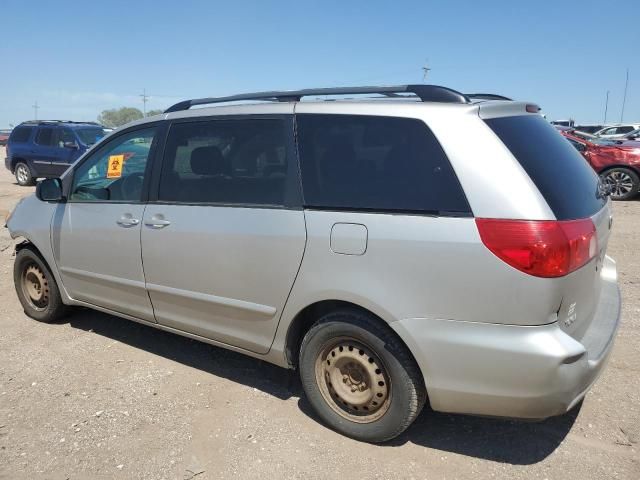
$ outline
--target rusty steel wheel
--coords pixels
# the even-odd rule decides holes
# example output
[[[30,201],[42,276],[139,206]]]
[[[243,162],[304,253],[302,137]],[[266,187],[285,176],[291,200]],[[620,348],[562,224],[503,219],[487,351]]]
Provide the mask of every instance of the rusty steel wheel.
[[[66,312],[66,307],[63,302],[55,279],[48,266],[39,253],[29,245],[17,249],[14,267],[14,283],[17,295],[26,314],[36,320],[48,323],[55,321],[63,317]]]
[[[26,265],[23,271],[21,284],[24,296],[27,300],[32,308],[38,311],[44,311],[48,307],[49,301],[49,286],[45,275],[41,268],[34,263]]]
[[[308,330],[301,341],[298,365],[303,388],[307,399],[315,412],[326,425],[352,438],[370,442],[383,442],[395,437],[404,431],[418,415],[426,400],[426,390],[423,377],[411,353],[392,329],[379,318],[357,309],[346,308],[325,313]]]
[[[372,349],[356,339],[345,337],[334,340],[323,349],[317,357],[315,370],[317,383],[326,402],[338,414],[348,420],[360,423],[368,423],[376,421],[386,413],[391,401],[391,383],[382,362]]]

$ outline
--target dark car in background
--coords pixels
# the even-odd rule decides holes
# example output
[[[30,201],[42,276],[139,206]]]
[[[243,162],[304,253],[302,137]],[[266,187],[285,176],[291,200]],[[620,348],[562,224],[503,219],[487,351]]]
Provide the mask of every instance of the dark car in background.
[[[0,131],[0,146],[4,146],[7,144],[9,136],[12,130],[8,129],[3,129],[1,130]]]
[[[58,177],[78,158],[88,149],[108,133],[101,125],[91,122],[78,122],[54,120],[27,121],[14,128],[8,139],[5,166],[15,175],[17,183],[21,185],[34,185],[37,178]]]
[[[595,143],[568,131],[561,130],[560,132],[582,155],[610,188],[611,196],[614,200],[628,200],[636,196],[640,190],[640,142],[629,141],[623,142],[607,142]]]

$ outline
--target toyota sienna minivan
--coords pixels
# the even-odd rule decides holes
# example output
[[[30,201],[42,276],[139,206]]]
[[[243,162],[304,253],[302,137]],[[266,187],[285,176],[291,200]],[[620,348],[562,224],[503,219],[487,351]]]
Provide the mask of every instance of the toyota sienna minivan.
[[[577,151],[539,115],[537,106],[487,94],[466,95],[441,86],[411,85],[269,92],[183,101],[157,116],[136,121],[109,135],[72,165],[60,178],[43,180],[33,195],[19,203],[7,222],[12,237],[24,239],[17,246],[14,275],[17,294],[28,316],[44,322],[56,321],[74,306],[88,307],[233,350],[299,371],[305,394],[321,420],[339,433],[376,443],[396,437],[410,425],[426,403],[438,411],[539,420],[568,411],[581,401],[607,362],[619,322],[620,302],[615,262],[605,254],[613,223],[607,189]]]

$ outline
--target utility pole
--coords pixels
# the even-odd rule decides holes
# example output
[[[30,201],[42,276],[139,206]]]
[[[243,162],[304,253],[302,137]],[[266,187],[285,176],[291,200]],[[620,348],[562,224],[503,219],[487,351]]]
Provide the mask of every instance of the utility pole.
[[[629,70],[627,67],[626,74],[626,79],[624,91],[622,107],[621,112],[620,122],[622,123],[623,121],[624,112],[626,100],[628,83],[629,77]]]
[[[38,104],[37,99],[34,104],[33,106],[32,104],[32,108],[34,108],[34,119],[37,120],[38,118],[38,110],[40,107]]]
[[[426,62],[425,65],[422,67],[421,68],[423,71],[423,82],[426,82],[426,79],[428,74],[431,69]]]
[[[606,96],[606,100],[605,105],[604,116],[603,125],[606,125],[607,115],[608,107],[609,95],[610,91],[608,90],[607,89]]]
[[[143,105],[143,114],[145,118],[146,116],[146,104],[150,97],[147,95],[146,94],[146,89],[143,89],[143,94],[139,95],[142,99]]]

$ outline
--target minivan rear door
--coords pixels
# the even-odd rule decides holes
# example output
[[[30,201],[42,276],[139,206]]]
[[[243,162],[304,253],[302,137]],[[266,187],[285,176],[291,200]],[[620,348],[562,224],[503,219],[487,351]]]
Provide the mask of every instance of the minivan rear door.
[[[526,114],[502,116],[485,115],[481,105],[480,114],[491,129],[501,140],[528,175],[546,201],[558,221],[589,219],[593,222],[597,236],[597,249],[592,259],[579,269],[561,278],[558,284],[563,299],[557,313],[560,328],[577,339],[581,339],[593,320],[600,298],[602,283],[602,268],[610,235],[612,220],[610,204],[599,178],[587,162],[570,143],[540,116],[536,114]]]
[[[171,125],[165,147],[162,170],[144,215],[141,238],[145,280],[157,322],[162,325],[258,353],[267,353],[273,340],[279,319],[300,266],[306,241],[305,219],[301,205],[295,153],[293,149],[293,121],[291,115],[261,115],[241,118],[225,117],[175,120]]]

